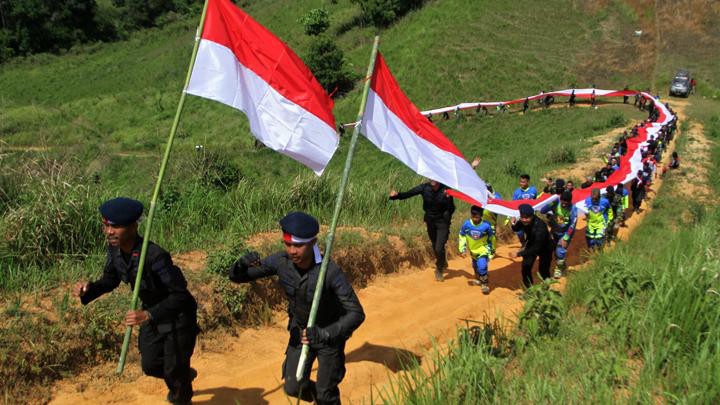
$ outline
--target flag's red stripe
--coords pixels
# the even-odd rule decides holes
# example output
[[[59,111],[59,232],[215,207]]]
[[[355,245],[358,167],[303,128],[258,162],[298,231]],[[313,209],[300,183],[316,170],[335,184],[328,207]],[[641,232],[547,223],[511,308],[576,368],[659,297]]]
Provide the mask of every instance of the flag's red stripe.
[[[255,73],[286,98],[319,118],[333,128],[335,128],[335,120],[332,112],[333,104],[332,100],[302,61],[288,46],[268,30],[228,0],[209,0],[202,38],[222,45],[231,50],[241,64]]]
[[[465,159],[464,157],[454,144],[442,134],[440,130],[432,124],[408,98],[403,92],[395,79],[391,73],[380,53],[378,52],[371,84],[373,90],[383,101],[386,106],[415,134],[439,148],[443,150]]]

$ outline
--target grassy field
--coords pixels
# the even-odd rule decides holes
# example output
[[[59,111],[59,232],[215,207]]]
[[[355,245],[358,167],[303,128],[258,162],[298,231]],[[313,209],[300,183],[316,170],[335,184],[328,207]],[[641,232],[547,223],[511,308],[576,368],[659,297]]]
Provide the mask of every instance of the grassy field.
[[[133,34],[128,41],[77,47],[61,56],[38,55],[0,65],[0,272],[0,332],[0,374],[6,382],[0,392],[10,396],[80,370],[86,360],[112,359],[118,346],[115,321],[127,304],[127,290],[89,308],[76,308],[65,291],[70,282],[98,275],[104,256],[96,207],[105,199],[123,194],[148,202],[187,67],[196,21],[192,19]],[[636,11],[637,2],[614,2],[608,9],[573,0],[528,2],[517,8],[497,1],[431,1],[381,32],[383,54],[402,87],[421,110],[463,102],[517,98],[544,90],[596,84],[600,88],[644,87],[665,82],[679,63],[698,72],[701,97],[718,98],[717,58],[711,51],[714,38],[704,19],[665,35],[663,54],[649,71],[627,69],[638,55],[623,45],[623,34],[654,16]],[[292,209],[308,210],[328,224],[347,146],[347,136],[323,177],[318,178],[297,163],[268,149],[256,149],[243,114],[211,101],[189,97],[162,194],[152,239],[174,253],[198,250],[211,253],[212,269],[190,277],[192,284],[209,286],[208,296],[218,295],[226,311],[204,321],[214,325],[246,325],[259,320],[267,307],[256,304],[250,291],[231,289],[218,275],[218,263],[244,249],[242,241],[255,234],[276,229],[276,220]],[[436,123],[467,157],[482,156],[480,174],[504,196],[510,195],[521,172],[528,172],[534,179],[579,161],[599,136],[642,118],[636,110],[612,103],[598,110],[564,108],[481,117],[470,114]],[[393,188],[404,190],[423,180],[361,138],[340,224],[400,238],[419,254],[405,259],[421,261],[425,247],[420,200],[389,204],[386,194]],[[332,22],[331,29],[355,74],[364,74],[375,29],[357,25],[358,10],[347,0],[327,3]],[[245,9],[303,56],[310,45],[297,19],[318,2],[257,0]],[[354,120],[360,95],[357,89],[335,102],[337,123]],[[349,233],[338,247],[366,246],[367,250],[354,250],[357,257],[382,247],[382,238],[370,243],[364,235]],[[671,53],[697,27],[711,38],[701,50]],[[719,133],[716,105],[711,103],[692,105],[713,135]],[[233,319],[237,312],[252,312],[252,318]],[[602,330],[589,316],[578,321]],[[568,333],[579,341],[590,335],[576,331]],[[596,364],[605,365],[606,354],[599,355]],[[596,56],[599,50],[608,52],[607,60]],[[599,390],[597,398],[608,398],[606,390]],[[84,341],[97,342],[93,347],[77,344]],[[381,271],[393,270],[367,262]],[[523,388],[529,394],[540,387]],[[464,217],[464,204],[457,214]],[[486,356],[489,362],[503,362]]]

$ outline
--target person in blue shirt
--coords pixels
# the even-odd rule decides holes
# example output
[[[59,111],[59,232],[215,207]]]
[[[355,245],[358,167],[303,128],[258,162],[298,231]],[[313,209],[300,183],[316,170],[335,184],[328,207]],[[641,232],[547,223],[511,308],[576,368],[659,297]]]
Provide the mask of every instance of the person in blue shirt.
[[[546,206],[541,209],[541,213],[547,215],[555,248],[556,265],[553,276],[556,279],[561,278],[566,268],[566,258],[568,249],[576,228],[577,218],[577,209],[572,203],[572,192],[566,190],[561,195],[560,200]]]
[[[584,200],[588,211],[586,215],[587,220],[586,233],[586,239],[588,248],[593,249],[599,249],[603,246],[609,221],[609,213],[611,208],[610,203],[607,199],[601,196],[599,188],[592,189],[591,196]]]
[[[529,184],[530,180],[530,176],[527,174],[522,174],[519,179],[519,187],[514,191],[513,195],[512,200],[532,200],[536,199],[538,194],[536,188]],[[515,232],[521,244],[525,243],[525,236],[522,230]]]
[[[532,200],[537,198],[537,191],[535,187],[529,184],[530,180],[530,176],[526,174],[521,174],[519,181],[519,187],[514,191],[512,199],[515,200]]]
[[[472,260],[472,264],[476,277],[472,284],[481,286],[483,294],[489,294],[488,264],[494,253],[495,247],[495,233],[491,224],[487,221],[483,219],[483,208],[476,206],[471,206],[471,218],[466,220],[460,229],[459,234],[459,254],[464,257],[469,250]]]

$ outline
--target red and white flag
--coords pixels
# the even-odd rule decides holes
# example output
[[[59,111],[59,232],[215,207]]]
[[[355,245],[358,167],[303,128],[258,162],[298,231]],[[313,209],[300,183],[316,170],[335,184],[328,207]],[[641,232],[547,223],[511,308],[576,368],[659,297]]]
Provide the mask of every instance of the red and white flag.
[[[242,111],[248,116],[252,134],[267,146],[304,164],[320,175],[334,154],[339,141],[332,112],[333,102],[303,62],[286,44],[228,0],[209,0],[205,21],[197,56],[186,93],[218,101]]]
[[[380,53],[378,53],[373,73],[365,112],[361,124],[361,132],[374,144],[383,151],[392,155],[419,174],[444,184],[465,194],[482,204],[486,203],[488,194],[486,186],[454,144],[417,109],[403,92],[388,68]]]

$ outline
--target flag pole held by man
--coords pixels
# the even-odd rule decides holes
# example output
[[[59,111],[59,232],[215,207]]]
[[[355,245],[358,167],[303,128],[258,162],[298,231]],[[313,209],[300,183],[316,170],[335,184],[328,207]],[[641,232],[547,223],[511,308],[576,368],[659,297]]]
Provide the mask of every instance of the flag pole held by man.
[[[180,98],[151,200],[145,230],[145,241],[140,252],[140,261],[130,310],[136,310],[140,283],[157,201],[175,136],[183,109],[186,93],[219,101],[246,113],[254,136],[271,148],[292,158],[309,167],[318,175],[322,173],[337,148],[339,138],[336,132],[331,100],[309,70],[289,47],[228,0],[206,0],[204,6],[184,88]],[[131,335],[131,326],[127,327],[116,373],[122,373]]]
[[[345,342],[365,319],[364,311],[351,285],[338,265],[330,260],[327,266],[327,276],[321,292],[321,305],[317,313],[317,318],[313,325],[309,324],[312,303],[315,292],[320,284],[322,255],[317,245],[317,235],[319,231],[319,223],[315,218],[303,212],[291,212],[279,221],[285,250],[262,259],[256,252],[248,252],[229,268],[229,278],[236,283],[244,283],[266,277],[277,276],[288,300],[288,324],[289,338],[282,367],[283,386],[287,395],[320,404],[340,404],[340,392],[338,386],[345,374]],[[299,362],[303,360],[301,354],[303,345],[309,345],[308,364],[300,378],[295,377]],[[311,366],[316,358],[318,362],[317,382],[310,381]]]
[[[150,241],[145,259],[147,270],[142,276],[139,283],[139,295],[142,301],[142,309],[128,311],[124,320],[126,326],[140,326],[138,341],[142,370],[146,375],[164,379],[168,389],[167,400],[174,404],[189,404],[193,395],[192,382],[197,373],[190,366],[190,359],[194,350],[198,328],[196,319],[197,303],[187,288],[187,283],[180,269],[174,265],[170,256],[164,249]],[[102,276],[94,282],[77,282],[72,292],[86,305],[101,296],[114,290],[121,282],[136,286],[143,238],[138,235],[138,221],[143,211],[143,205],[138,201],[127,198],[117,198],[104,202],[99,209],[102,216],[103,230],[108,242],[107,257]]]

